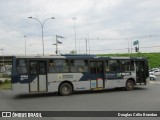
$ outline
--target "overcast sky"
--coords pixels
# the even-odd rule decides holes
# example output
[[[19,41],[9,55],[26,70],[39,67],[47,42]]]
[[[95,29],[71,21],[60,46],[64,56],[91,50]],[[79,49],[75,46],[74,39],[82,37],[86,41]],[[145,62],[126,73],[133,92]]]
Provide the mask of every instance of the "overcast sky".
[[[55,17],[55,19],[51,19],[46,21],[44,25],[44,44],[45,54],[55,54],[55,46],[53,45],[56,41],[56,35],[63,36],[65,39],[57,39],[63,43],[58,46],[60,53],[69,53],[70,51],[75,49],[75,41],[74,22],[73,17],[78,18],[75,20],[76,36],[77,41],[76,48],[79,53],[85,53],[86,47],[86,39],[90,38],[89,39],[90,47],[90,53],[94,54],[99,53],[127,53],[129,48],[133,48],[132,44],[134,40],[139,40],[140,52],[160,52],[160,0],[0,0],[0,49],[3,48],[5,54],[25,54],[25,40],[24,36],[27,36],[26,39],[27,42],[26,47],[28,55],[33,54],[42,54],[42,40],[41,25],[37,20],[27,18],[31,16],[38,19],[42,22],[47,19],[51,17]],[[134,49],[131,51],[134,52]],[[89,50],[89,43],[88,48]]]

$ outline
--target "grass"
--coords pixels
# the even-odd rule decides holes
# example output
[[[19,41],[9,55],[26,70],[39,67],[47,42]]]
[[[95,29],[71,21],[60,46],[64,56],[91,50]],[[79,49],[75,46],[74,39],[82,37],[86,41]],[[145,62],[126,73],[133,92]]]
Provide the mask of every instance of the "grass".
[[[11,89],[11,83],[2,83],[2,85],[0,85],[0,90],[9,89]]]
[[[11,81],[6,81],[8,82],[1,82],[0,85],[0,90],[1,90],[11,89]]]

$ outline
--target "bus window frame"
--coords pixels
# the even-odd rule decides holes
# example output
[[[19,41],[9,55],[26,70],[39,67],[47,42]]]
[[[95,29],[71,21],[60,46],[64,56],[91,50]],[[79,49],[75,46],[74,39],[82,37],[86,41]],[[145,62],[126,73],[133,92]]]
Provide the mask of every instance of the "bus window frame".
[[[48,59],[48,63],[47,68],[48,66],[47,70],[48,69],[47,73],[70,73],[70,65],[69,67],[70,62],[69,59],[52,59]],[[67,68],[68,66],[68,71],[64,72],[65,71],[58,71],[58,70],[51,72],[50,68],[51,66],[50,65],[50,61],[53,60],[51,61],[58,60],[62,60],[66,61],[67,60],[68,61],[68,65],[65,65]],[[57,65],[55,65],[53,66],[57,68]],[[59,64],[58,66],[60,66]],[[64,64],[63,66],[64,68]]]
[[[28,64],[29,68],[29,72],[27,72],[31,75],[39,75],[39,68],[40,67],[36,66],[36,72],[38,72],[34,74],[32,73],[31,72],[31,65],[30,67],[31,63],[30,65],[31,62],[35,62],[37,66],[39,63],[38,62],[40,61],[36,60],[30,60]]]
[[[69,72],[72,73],[77,73],[89,72],[90,71],[89,68],[90,64],[89,66],[89,60],[87,59],[71,59],[69,60],[70,62],[69,66],[70,68]],[[85,64],[85,61],[87,61],[87,65],[71,65],[71,61],[74,60],[74,61],[77,60],[83,60]],[[79,66],[76,71],[72,72],[74,71],[71,71],[71,67],[75,66],[73,67],[75,67]],[[86,67],[87,69],[87,71],[84,71],[83,68],[81,72],[79,71],[81,70],[77,70],[81,67],[84,67],[82,68]]]
[[[17,59],[16,60],[16,68],[17,72],[21,75],[25,75],[28,74],[28,70],[29,72],[28,67],[28,63],[27,59],[23,58],[19,58]],[[26,65],[24,66],[19,66],[19,61],[21,60],[25,60]],[[20,67],[21,68],[25,67],[26,68],[26,72],[24,73],[19,72],[18,68]]]
[[[123,60],[124,61],[130,61],[129,62],[134,64],[130,64],[130,68],[131,67],[130,70],[121,70],[124,71],[135,71],[135,61],[131,59],[119,59],[121,64]],[[132,66],[133,68],[133,70],[131,70]],[[128,64],[127,66],[129,66]],[[127,62],[125,62],[125,63],[126,63]],[[120,65],[120,67],[121,67],[121,66]]]
[[[132,59],[106,59],[104,62],[105,72],[115,72],[124,71],[124,72],[127,71],[131,71],[129,72],[134,71],[135,71],[135,61]],[[122,61],[130,61],[131,64],[132,62],[134,63],[130,65],[132,65],[133,69],[134,70],[123,70],[122,68],[122,64],[121,66]],[[112,60],[117,60],[117,62],[119,66],[120,70],[112,71],[110,69],[110,65],[111,64],[108,62]],[[110,70],[106,71],[106,67],[109,67],[107,68]],[[107,60],[107,64],[106,66],[106,62]],[[118,61],[119,61],[119,62],[118,63]],[[127,64],[127,66],[128,66],[128,65]],[[117,69],[117,68],[116,67],[116,69]]]

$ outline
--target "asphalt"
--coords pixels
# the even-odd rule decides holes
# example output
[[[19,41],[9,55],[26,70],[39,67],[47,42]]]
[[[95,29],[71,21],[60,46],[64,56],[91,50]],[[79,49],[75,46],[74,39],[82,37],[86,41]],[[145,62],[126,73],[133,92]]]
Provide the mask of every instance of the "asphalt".
[[[60,96],[53,93],[29,94],[23,94],[9,90],[6,90],[0,91],[0,111],[160,111],[160,105],[159,107],[160,99],[160,93],[159,95],[160,87],[160,80],[158,76],[158,79],[150,82],[152,83],[146,86],[140,86],[135,88],[135,90],[131,91],[127,91],[119,89],[112,89],[103,91],[91,92],[76,92],[69,96]],[[51,118],[54,119],[67,119],[65,118]],[[91,118],[87,117],[89,118],[82,118],[84,119],[91,120]],[[71,120],[75,118],[66,118],[70,120]],[[96,119],[97,118],[92,118],[92,120]],[[157,120],[159,119],[157,118],[153,118]],[[45,118],[48,119],[52,119],[50,118]],[[80,119],[81,118],[77,118],[75,119]],[[103,118],[98,118],[101,119],[105,119]],[[122,118],[125,119],[127,118]]]

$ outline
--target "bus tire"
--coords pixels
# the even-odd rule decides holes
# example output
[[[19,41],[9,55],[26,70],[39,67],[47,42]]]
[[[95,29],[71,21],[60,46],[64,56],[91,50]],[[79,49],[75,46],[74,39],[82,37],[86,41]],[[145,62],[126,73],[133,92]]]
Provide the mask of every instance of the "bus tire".
[[[73,89],[71,85],[72,84],[66,83],[62,83],[59,88],[59,94],[63,96],[67,96],[71,94],[72,93],[72,89]]]
[[[134,89],[134,82],[131,80],[127,80],[126,85],[126,87],[125,87],[127,91],[130,91]]]

